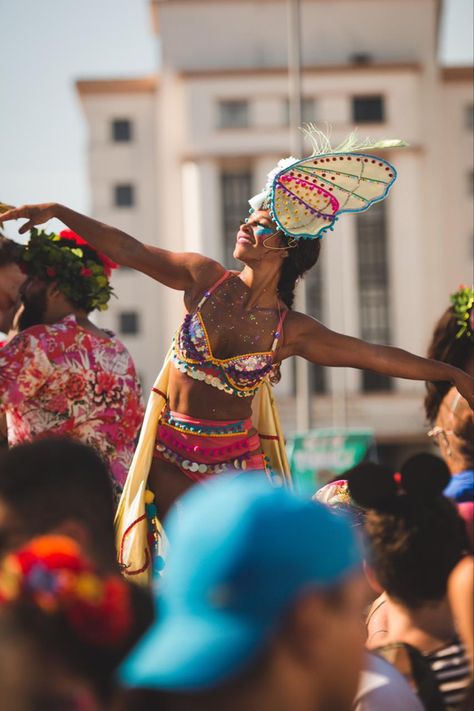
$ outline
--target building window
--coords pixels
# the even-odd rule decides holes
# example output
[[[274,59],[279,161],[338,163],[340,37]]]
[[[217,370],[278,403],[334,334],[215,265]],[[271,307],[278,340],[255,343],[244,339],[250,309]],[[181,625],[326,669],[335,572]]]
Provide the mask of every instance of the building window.
[[[135,204],[135,193],[134,186],[130,184],[119,184],[114,186],[114,205],[117,207],[133,207]]]
[[[384,98],[381,96],[355,96],[352,101],[352,114],[353,122],[358,123],[379,123],[384,122],[385,118],[384,103]]]
[[[224,259],[224,263],[228,266],[236,267],[237,263],[233,256],[237,232],[242,220],[249,214],[249,207],[248,200],[252,194],[252,172],[248,169],[242,170],[223,170],[221,174],[222,222],[224,243],[223,247]]]
[[[115,142],[130,142],[132,139],[132,122],[127,119],[114,119],[112,122],[112,140]]]
[[[124,335],[137,335],[139,332],[139,314],[133,310],[129,312],[121,312],[119,315],[119,332]]]
[[[303,97],[301,105],[301,119],[302,123],[311,123],[317,121],[316,112],[316,102],[314,98],[310,97]],[[290,125],[290,102],[288,98],[286,98],[284,106],[284,115],[285,125]]]
[[[223,100],[219,102],[219,115],[218,119],[220,128],[244,128],[248,127],[248,102],[245,100]]]
[[[357,52],[349,55],[349,63],[360,66],[368,65],[372,63],[374,58],[372,54],[365,52]]]
[[[466,107],[466,127],[471,130],[473,130],[474,128],[474,104],[471,104]]]
[[[361,338],[367,341],[380,344],[390,344],[388,267],[387,252],[387,235],[385,203],[373,204],[370,210],[357,215],[358,282],[359,290],[359,310]],[[371,392],[391,389],[393,380],[387,376],[369,371],[362,371],[362,385],[364,392]]]
[[[320,321],[324,321],[323,286],[323,274],[321,256],[317,263],[307,274],[304,279],[306,286],[307,308],[307,313],[313,317]],[[310,364],[310,387],[312,392],[322,394],[326,392],[327,388],[326,375],[327,369],[318,365]]]

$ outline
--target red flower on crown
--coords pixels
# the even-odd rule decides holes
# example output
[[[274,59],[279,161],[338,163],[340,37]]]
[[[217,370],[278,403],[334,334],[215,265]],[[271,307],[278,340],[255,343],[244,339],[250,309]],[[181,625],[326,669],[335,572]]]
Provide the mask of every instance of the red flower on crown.
[[[118,264],[99,251],[94,249],[90,244],[79,235],[70,229],[65,229],[59,233],[61,238],[74,242],[78,246],[86,245],[90,249],[96,252],[96,253],[103,265],[106,276],[109,277],[114,269],[118,267]],[[83,276],[91,276],[89,274]]]

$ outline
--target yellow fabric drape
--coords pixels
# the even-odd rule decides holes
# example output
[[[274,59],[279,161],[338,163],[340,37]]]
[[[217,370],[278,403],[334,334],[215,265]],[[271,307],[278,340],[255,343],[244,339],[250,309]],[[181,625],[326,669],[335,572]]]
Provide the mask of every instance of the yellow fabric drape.
[[[152,461],[159,418],[167,401],[171,351],[168,351],[163,367],[156,380],[150,395],[139,440],[115,517],[115,531],[118,559],[124,574],[135,582],[145,585],[150,582],[152,570],[148,540],[148,526],[145,511],[145,494],[148,475]],[[282,478],[283,483],[291,487],[291,478],[278,414],[269,383],[264,381],[253,401],[253,423],[261,437],[262,450],[271,469]],[[160,546],[162,553],[166,547],[166,537],[161,524],[157,521],[157,529],[160,535]]]

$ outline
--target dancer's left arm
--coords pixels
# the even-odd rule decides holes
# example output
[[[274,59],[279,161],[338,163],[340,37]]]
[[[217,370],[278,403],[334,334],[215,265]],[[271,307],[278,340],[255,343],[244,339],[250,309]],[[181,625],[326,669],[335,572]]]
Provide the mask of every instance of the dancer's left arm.
[[[350,367],[369,370],[392,377],[428,381],[447,381],[452,383],[473,408],[474,403],[473,390],[473,379],[462,370],[442,362],[417,356],[404,350],[395,347],[373,344],[332,331],[310,317],[295,313],[287,345],[290,355],[298,355],[317,365]]]

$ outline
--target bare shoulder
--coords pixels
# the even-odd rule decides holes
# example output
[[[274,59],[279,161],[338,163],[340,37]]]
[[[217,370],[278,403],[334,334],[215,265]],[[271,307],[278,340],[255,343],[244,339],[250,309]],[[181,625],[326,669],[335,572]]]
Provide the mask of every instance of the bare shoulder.
[[[200,254],[189,253],[189,258],[188,269],[192,276],[192,284],[189,289],[185,291],[184,298],[185,304],[188,308],[193,306],[195,301],[199,299],[204,291],[209,288],[224,275],[227,271],[223,265],[216,261]]]
[[[297,311],[290,310],[285,319],[283,333],[283,343],[280,352],[280,356],[282,360],[296,354],[299,350],[299,345],[302,339],[307,338],[316,333],[318,328],[322,328],[322,324],[312,317]]]
[[[214,277],[218,279],[226,270],[224,266],[215,260],[198,253],[190,253],[186,256],[188,257],[188,267],[193,277],[193,280],[198,284],[202,284],[208,281]]]
[[[285,324],[288,335],[292,336],[310,332],[323,325],[315,319],[315,318],[300,312],[290,310],[285,320]]]

